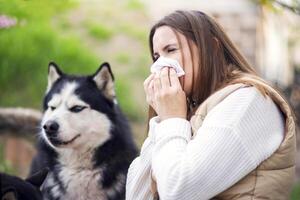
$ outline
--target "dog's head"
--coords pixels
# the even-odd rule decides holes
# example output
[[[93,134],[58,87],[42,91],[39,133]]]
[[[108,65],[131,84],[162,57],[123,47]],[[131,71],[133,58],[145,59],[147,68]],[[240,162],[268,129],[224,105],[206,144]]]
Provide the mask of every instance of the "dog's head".
[[[49,65],[48,76],[48,84],[45,98],[44,99],[44,114],[42,122],[42,136],[47,142],[51,146],[55,149],[66,148],[76,149],[81,148],[88,149],[97,147],[106,141],[110,138],[110,130],[112,126],[111,120],[114,114],[114,108],[116,101],[114,86],[114,78],[108,63],[103,63],[93,75],[85,76],[77,76],[64,74],[55,63],[51,62]]]

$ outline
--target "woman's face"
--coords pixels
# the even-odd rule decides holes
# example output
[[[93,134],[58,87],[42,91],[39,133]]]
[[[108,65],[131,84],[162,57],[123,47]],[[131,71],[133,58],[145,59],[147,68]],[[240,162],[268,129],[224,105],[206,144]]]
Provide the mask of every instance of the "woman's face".
[[[185,76],[180,78],[180,82],[183,87],[183,89],[187,96],[188,96],[192,93],[193,73],[195,77],[198,73],[198,65],[199,61],[197,48],[194,42],[190,41],[190,48],[189,46],[188,39],[182,34],[176,31],[172,29],[168,26],[162,26],[157,28],[154,34],[153,39],[153,53],[155,60],[162,56],[173,59],[177,60],[182,67],[185,72]],[[177,40],[176,33],[178,37]]]

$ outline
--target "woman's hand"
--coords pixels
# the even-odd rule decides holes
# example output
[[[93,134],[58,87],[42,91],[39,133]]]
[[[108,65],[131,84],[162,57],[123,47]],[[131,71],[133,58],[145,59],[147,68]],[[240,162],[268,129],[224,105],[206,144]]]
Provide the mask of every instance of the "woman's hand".
[[[147,77],[144,82],[144,89],[146,96],[146,101],[155,111],[154,98],[154,94],[153,81],[155,74],[153,73]]]
[[[175,70],[171,68],[166,67],[161,70],[161,73],[152,74],[146,79],[144,83],[144,87],[146,94],[148,104],[151,105],[158,115],[161,120],[167,119],[173,117],[186,118],[187,113],[186,96],[181,86]]]

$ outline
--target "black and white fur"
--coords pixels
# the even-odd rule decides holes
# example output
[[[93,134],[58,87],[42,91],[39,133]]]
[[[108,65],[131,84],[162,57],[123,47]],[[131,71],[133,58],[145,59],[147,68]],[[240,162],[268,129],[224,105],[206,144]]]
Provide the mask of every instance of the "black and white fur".
[[[42,128],[38,145],[38,153],[32,163],[31,174],[46,166],[50,169],[47,178],[42,187],[42,191],[45,199],[50,200],[116,200],[125,199],[125,190],[126,176],[129,165],[136,155],[137,151],[134,143],[132,137],[128,122],[120,110],[116,99],[114,87],[114,78],[108,63],[103,63],[96,72],[95,74],[88,76],[76,76],[64,74],[54,62],[49,63],[48,80],[48,84],[43,106],[44,110],[44,114],[41,124]]]
[[[25,180],[22,179],[16,176],[11,175],[0,172],[0,199],[3,200],[43,200],[43,197],[41,192],[39,188],[40,188],[46,177],[48,172],[48,169],[43,169]]]

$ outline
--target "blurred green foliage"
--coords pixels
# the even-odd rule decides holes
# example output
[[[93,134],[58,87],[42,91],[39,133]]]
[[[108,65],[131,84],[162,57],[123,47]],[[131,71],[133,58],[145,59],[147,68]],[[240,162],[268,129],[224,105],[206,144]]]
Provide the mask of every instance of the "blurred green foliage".
[[[269,9],[274,11],[275,12],[281,11],[284,10],[288,10],[296,14],[300,15],[300,1],[298,0],[291,0],[287,1],[279,0],[251,0],[254,2],[264,6]]]
[[[119,30],[123,30],[121,31],[127,34],[135,39],[140,40],[142,42],[146,42],[145,39],[147,34],[145,30],[133,25],[127,24],[121,24],[123,25],[119,27]]]
[[[13,27],[6,29],[0,29],[0,43],[2,47],[0,50],[0,83],[1,91],[0,106],[17,106],[40,107],[43,94],[46,87],[46,82],[47,68],[49,61],[55,61],[67,71],[78,72],[82,71],[81,68],[84,68],[91,72],[99,65],[100,59],[91,53],[88,49],[83,47],[79,39],[71,35],[60,35],[58,31],[54,28],[51,22],[53,15],[63,12],[69,8],[74,7],[74,3],[70,3],[66,1],[54,1],[50,0],[38,1],[27,1],[11,0],[13,1],[1,2],[0,13],[17,19],[17,24]]]
[[[120,52],[122,53],[117,54],[115,60],[116,58],[117,62],[122,63],[126,63],[126,64],[130,62],[130,55],[129,54],[125,52]]]
[[[0,29],[0,106],[11,107],[21,106],[28,107],[41,108],[42,99],[47,82],[47,71],[49,61],[54,61],[61,67],[63,71],[70,73],[90,74],[94,72],[102,62],[112,60],[113,64],[128,65],[133,65],[145,60],[137,57],[133,63],[128,51],[124,51],[108,52],[114,56],[105,55],[105,49],[101,49],[104,53],[98,53],[86,42],[94,38],[97,41],[92,41],[94,47],[99,41],[99,46],[104,46],[105,42],[109,41],[116,34],[122,33],[139,40],[146,39],[145,31],[133,26],[121,30],[120,27],[125,27],[121,20],[117,23],[118,16],[114,18],[111,7],[115,8],[117,6],[103,7],[103,11],[98,11],[104,15],[103,19],[99,18],[95,20],[88,18],[81,23],[74,15],[69,18],[69,12],[78,9],[80,2],[76,1],[45,0],[41,1],[37,0],[28,1],[16,0],[5,1],[0,0],[0,15],[5,15],[17,20],[17,24],[13,27]],[[130,89],[131,85],[129,81],[134,79],[130,78],[128,74],[122,74],[116,77],[116,90],[121,107],[132,120],[140,120],[142,115],[140,109],[136,107]],[[129,0],[126,4],[119,5],[135,11],[142,8],[142,4],[135,0]],[[87,33],[83,37],[78,34],[82,29]],[[107,16],[110,16],[113,23],[107,23]],[[112,65],[114,74],[118,73],[118,69],[115,70]],[[78,23],[82,27],[76,27]]]
[[[90,35],[98,39],[105,40],[110,39],[113,35],[113,30],[109,27],[102,25],[98,23],[99,24],[93,23],[88,23],[86,24],[87,30],[88,30]]]
[[[138,0],[129,0],[127,4],[127,8],[129,9],[136,10],[140,9],[144,9],[144,5]]]

